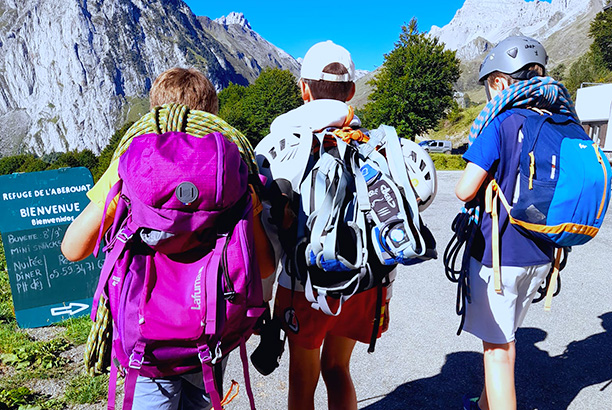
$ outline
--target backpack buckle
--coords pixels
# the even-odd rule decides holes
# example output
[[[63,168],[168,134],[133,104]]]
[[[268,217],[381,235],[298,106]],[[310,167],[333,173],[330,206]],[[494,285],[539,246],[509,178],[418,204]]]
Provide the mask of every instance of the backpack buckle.
[[[133,351],[129,359],[129,367],[135,369],[140,369],[142,366],[144,359],[144,354],[143,352]]]
[[[201,363],[204,364],[211,362],[213,359],[209,348],[207,345],[203,345],[205,346],[198,347],[198,356]]]
[[[215,348],[215,355],[213,359],[212,360],[212,364],[214,365],[219,361],[220,361],[222,357],[221,343],[222,342],[218,341]]]
[[[120,242],[126,243],[132,238],[133,234],[134,233],[127,229],[123,229],[117,234],[116,239],[122,241]]]

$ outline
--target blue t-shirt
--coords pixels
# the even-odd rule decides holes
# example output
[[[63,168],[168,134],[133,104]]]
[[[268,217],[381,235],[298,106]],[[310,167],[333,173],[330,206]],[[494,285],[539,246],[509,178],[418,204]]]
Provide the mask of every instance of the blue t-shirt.
[[[514,195],[519,166],[519,159],[522,143],[519,139],[519,132],[526,117],[511,109],[499,114],[482,132],[474,141],[463,157],[466,161],[474,163],[495,177],[505,197],[511,202]],[[553,255],[553,247],[545,242],[531,238],[519,228],[510,223],[506,210],[500,202],[499,209],[500,245],[500,262],[502,266],[533,266],[551,262]],[[485,266],[492,267],[492,238],[491,234],[492,222],[491,215],[484,212],[484,206],[481,206],[481,235],[477,235],[472,245],[471,256],[480,261]],[[484,205],[484,190],[487,184],[484,183],[478,195],[481,201]]]

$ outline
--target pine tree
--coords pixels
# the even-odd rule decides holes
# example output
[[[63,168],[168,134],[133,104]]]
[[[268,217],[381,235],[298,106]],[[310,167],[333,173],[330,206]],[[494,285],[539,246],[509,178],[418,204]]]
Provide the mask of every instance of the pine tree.
[[[606,10],[601,12],[596,15],[590,26],[589,35],[593,40],[591,47],[591,51],[600,58],[600,61],[603,66],[609,70],[612,70],[612,7]]]

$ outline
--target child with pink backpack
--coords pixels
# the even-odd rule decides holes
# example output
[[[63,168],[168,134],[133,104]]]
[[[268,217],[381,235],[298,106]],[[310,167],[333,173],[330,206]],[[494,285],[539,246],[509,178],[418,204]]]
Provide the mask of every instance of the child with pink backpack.
[[[217,117],[218,101],[214,87],[203,74],[193,69],[174,68],[165,72],[155,80],[150,95],[152,111],[131,127],[121,141],[109,168],[88,195],[92,201],[67,230],[61,250],[69,260],[79,260],[98,250],[104,232],[106,258],[94,299],[94,308],[101,298],[108,300],[114,329],[108,407],[113,409],[117,374],[125,375],[124,409],[194,409],[221,408],[222,375],[228,353],[239,346],[245,371],[245,380],[252,408],[254,404],[249,382],[245,343],[264,310],[260,266],[264,266],[266,277],[272,274],[273,265],[257,264],[256,255],[265,261],[270,259],[271,249],[267,240],[254,242],[253,230],[263,231],[258,213],[258,200],[252,186],[258,173],[251,147],[242,134]]]

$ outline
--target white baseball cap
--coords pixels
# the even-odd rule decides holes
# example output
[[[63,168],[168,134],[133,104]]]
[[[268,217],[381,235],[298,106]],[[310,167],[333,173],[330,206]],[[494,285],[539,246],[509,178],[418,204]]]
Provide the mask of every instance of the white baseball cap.
[[[355,67],[350,54],[346,49],[330,41],[320,42],[314,45],[309,49],[304,58],[301,67],[301,79],[322,80],[336,82],[350,82],[354,81],[355,75]],[[326,66],[333,63],[340,63],[347,69],[348,73],[339,75],[326,73],[322,72]]]

